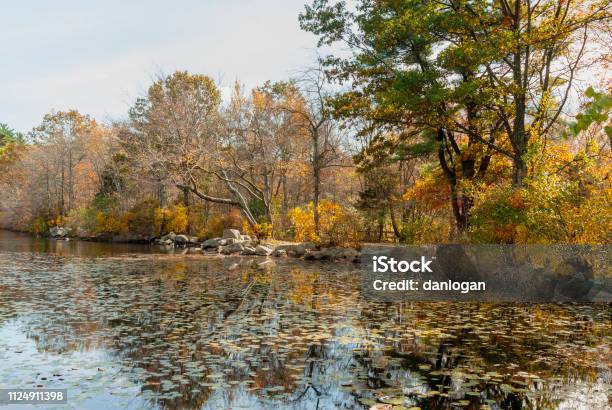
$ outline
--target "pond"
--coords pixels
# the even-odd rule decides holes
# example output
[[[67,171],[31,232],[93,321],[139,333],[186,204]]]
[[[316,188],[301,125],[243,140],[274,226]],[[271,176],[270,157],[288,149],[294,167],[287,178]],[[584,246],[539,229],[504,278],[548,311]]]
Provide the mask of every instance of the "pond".
[[[612,308],[605,304],[567,304],[387,303],[367,301],[362,295],[359,271],[354,265],[282,260],[262,264],[263,258],[221,258],[198,255],[167,255],[145,245],[116,245],[97,243],[51,241],[0,231],[0,388],[66,388],[69,403],[49,408],[113,409],[367,409],[376,404],[385,409],[521,409],[603,409],[612,406],[611,372]]]

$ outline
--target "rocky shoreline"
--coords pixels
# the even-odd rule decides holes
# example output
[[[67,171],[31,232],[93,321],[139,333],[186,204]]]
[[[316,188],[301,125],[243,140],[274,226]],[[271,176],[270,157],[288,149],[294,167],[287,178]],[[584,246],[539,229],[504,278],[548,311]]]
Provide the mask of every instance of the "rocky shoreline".
[[[72,236],[69,228],[55,227],[49,230],[50,237],[56,240],[69,240],[73,238],[88,241],[99,241],[123,243],[140,243],[156,245],[165,249],[182,248],[189,254],[216,254],[225,256],[234,255],[271,257],[282,258],[289,257],[307,260],[340,261],[355,263],[360,262],[360,252],[354,248],[334,247],[321,248],[311,242],[295,243],[273,243],[248,236],[235,229],[225,229],[221,237],[203,239],[193,236],[171,232],[158,238],[111,237],[113,238],[98,237],[94,238],[80,235]]]

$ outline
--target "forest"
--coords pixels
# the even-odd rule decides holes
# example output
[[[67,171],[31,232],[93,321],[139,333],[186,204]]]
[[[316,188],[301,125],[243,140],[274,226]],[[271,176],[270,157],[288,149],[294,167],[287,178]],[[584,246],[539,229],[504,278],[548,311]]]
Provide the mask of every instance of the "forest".
[[[204,238],[219,236],[225,228],[236,228],[260,238],[314,242],[323,245],[354,245],[365,242],[428,243],[609,243],[612,235],[612,75],[612,6],[608,0],[520,0],[358,1],[349,3],[325,0],[313,0],[298,17],[301,28],[318,36],[320,57],[313,65],[282,81],[270,81],[248,90],[237,81],[230,96],[223,97],[219,85],[208,74],[180,71],[159,74],[121,119],[104,123],[73,107],[51,109],[34,129],[22,134],[4,123],[0,128],[0,228],[45,235],[55,226],[67,227],[76,237],[105,240],[148,240],[174,231]]]

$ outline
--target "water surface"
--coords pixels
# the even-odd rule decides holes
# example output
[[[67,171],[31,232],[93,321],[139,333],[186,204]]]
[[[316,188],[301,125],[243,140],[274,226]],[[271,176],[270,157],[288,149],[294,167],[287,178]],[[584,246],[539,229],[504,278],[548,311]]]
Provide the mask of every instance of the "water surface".
[[[612,406],[610,347],[612,336],[612,310],[609,305],[544,305],[441,303],[386,303],[366,301],[361,295],[359,271],[352,265],[278,261],[258,266],[262,258],[218,258],[190,255],[166,255],[149,246],[50,241],[0,231],[0,388],[68,388],[68,409],[366,409],[376,404],[389,404],[387,408],[458,409],[603,409]]]

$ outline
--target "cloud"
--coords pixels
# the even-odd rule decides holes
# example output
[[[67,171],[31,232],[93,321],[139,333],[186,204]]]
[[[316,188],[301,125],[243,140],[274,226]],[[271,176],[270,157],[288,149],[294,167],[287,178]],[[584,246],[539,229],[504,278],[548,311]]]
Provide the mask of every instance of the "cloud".
[[[147,88],[155,74],[161,71],[167,73],[180,69],[207,74],[216,79],[221,78],[223,88],[230,87],[237,79],[249,88],[269,80],[285,79],[295,70],[315,61],[315,37],[298,29],[297,16],[303,5],[303,1],[223,2],[194,3],[192,8],[168,8],[168,3],[148,2],[130,2],[130,7],[122,9],[119,3],[108,3],[107,8],[99,9],[78,4],[65,16],[59,13],[66,2],[61,3],[44,19],[35,12],[20,29],[10,25],[3,28],[1,34],[14,40],[5,50],[16,57],[2,63],[6,75],[0,76],[0,88],[11,97],[0,100],[1,121],[9,122],[14,128],[25,131],[38,124],[44,114],[52,110],[75,108],[100,120],[125,116],[128,108]],[[142,9],[146,3],[152,10]]]

